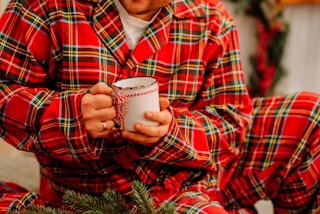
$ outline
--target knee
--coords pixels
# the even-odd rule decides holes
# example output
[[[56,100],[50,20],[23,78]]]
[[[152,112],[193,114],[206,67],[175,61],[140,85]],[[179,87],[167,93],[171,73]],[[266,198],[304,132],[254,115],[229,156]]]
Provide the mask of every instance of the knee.
[[[298,106],[302,109],[313,111],[315,113],[316,113],[320,114],[319,110],[320,106],[320,94],[312,92],[304,91],[296,93],[296,94],[293,99],[293,104],[297,103]]]

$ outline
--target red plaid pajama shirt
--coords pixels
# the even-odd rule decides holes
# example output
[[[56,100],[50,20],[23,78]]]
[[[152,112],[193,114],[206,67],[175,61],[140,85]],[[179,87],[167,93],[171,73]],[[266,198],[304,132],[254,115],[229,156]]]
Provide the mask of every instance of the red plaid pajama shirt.
[[[98,195],[110,188],[124,195],[131,194],[130,181],[139,180],[146,184],[157,202],[168,200],[175,203],[179,213],[214,213],[226,211],[230,213],[254,213],[253,204],[260,199],[273,199],[277,213],[319,213],[319,136],[319,94],[299,93],[279,97],[250,99],[244,81],[241,65],[236,25],[233,20],[220,2],[213,0],[175,0],[169,5],[163,8],[147,29],[136,49],[129,51],[118,12],[112,0],[64,0],[12,0],[0,20],[0,77],[1,135],[5,141],[19,149],[35,153],[41,167],[41,183],[39,196],[31,193],[24,195],[23,191],[12,196],[6,187],[2,189],[1,211],[9,207],[21,209],[30,201],[45,202],[58,206],[62,196],[66,189]],[[170,100],[170,110],[174,118],[167,134],[153,149],[125,141],[117,130],[102,138],[92,140],[87,134],[80,108],[81,99],[90,87],[101,81],[109,85],[119,79],[132,76],[153,76],[158,79],[160,94]]]

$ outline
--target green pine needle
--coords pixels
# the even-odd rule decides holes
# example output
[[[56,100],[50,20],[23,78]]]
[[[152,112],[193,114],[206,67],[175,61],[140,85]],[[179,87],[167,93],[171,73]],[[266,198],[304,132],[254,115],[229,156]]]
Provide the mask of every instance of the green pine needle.
[[[64,194],[62,203],[68,206],[70,212],[60,209],[49,207],[44,207],[38,206],[31,204],[27,206],[24,213],[29,214],[69,214],[72,210],[72,213],[91,214],[128,214],[132,213],[129,211],[125,200],[120,194],[110,190],[111,191],[104,192],[100,198],[86,194],[78,193],[74,191],[68,190]],[[132,201],[137,208],[139,213],[144,214],[176,214],[175,207],[172,203],[166,202],[162,204],[157,211],[153,199],[149,193],[147,189],[142,182],[138,181],[133,181],[131,185],[134,192],[130,196]]]
[[[105,200],[105,202],[107,205],[106,213],[115,214],[119,214],[119,213],[123,214],[127,214],[131,213],[127,210],[126,205],[126,203],[122,196],[118,193],[113,191],[103,192],[103,197]]]
[[[70,214],[70,213],[61,209],[50,207],[43,207],[31,205],[29,206],[27,206],[25,211],[22,213],[27,214]]]
[[[157,214],[177,214],[174,204],[169,202],[167,202],[163,203],[163,204],[157,212]]]
[[[93,211],[92,210],[93,207],[97,213],[104,213],[104,212],[106,205],[104,201],[96,197],[88,195],[89,194],[81,194],[74,192],[76,191],[67,190],[64,195],[62,203],[68,205],[71,209],[76,211],[82,213],[89,211]]]
[[[156,211],[155,207],[154,202],[145,186],[141,182],[137,181],[133,181],[131,185],[133,190],[133,194],[132,192],[131,198],[135,203],[140,211],[145,214],[156,214]]]

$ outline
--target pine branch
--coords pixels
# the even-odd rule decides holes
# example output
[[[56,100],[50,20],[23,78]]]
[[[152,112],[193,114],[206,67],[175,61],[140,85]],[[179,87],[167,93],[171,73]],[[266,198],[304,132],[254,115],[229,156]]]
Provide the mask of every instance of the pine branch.
[[[107,205],[106,213],[115,214],[120,214],[118,213],[125,214],[130,214],[126,207],[126,203],[122,196],[118,193],[113,191],[103,192],[103,197],[105,200],[105,202]]]
[[[131,198],[141,212],[145,214],[156,214],[156,210],[155,207],[154,202],[146,188],[141,182],[137,181],[133,181],[131,185],[133,190],[133,192],[131,196]]]
[[[157,214],[177,214],[174,204],[169,202],[167,202],[163,203],[163,204],[157,212]]]
[[[100,198],[86,194],[76,193],[75,191],[67,190],[64,195],[62,203],[66,205],[70,210],[70,212],[61,209],[49,207],[43,207],[36,205],[31,204],[27,206],[24,213],[31,214],[67,214],[71,213],[92,214],[102,214],[106,213],[111,214],[131,214],[124,198],[120,194],[115,192],[111,190],[103,193],[101,198]],[[139,213],[146,214],[176,214],[175,207],[172,203],[166,202],[161,205],[157,212],[153,199],[149,193],[147,189],[142,182],[138,181],[133,181],[131,185],[133,190],[131,197],[131,199],[134,204],[138,209]]]
[[[73,210],[78,211],[76,212],[84,213],[88,211],[92,211],[93,207],[94,208],[96,214],[100,213],[103,214],[106,207],[106,205],[104,201],[96,197],[88,195],[89,194],[81,194],[74,192],[76,191],[66,190],[65,195],[64,194],[62,203],[65,204]]]
[[[22,213],[27,214],[38,214],[36,213],[41,214],[70,214],[70,213],[61,209],[50,207],[42,207],[34,205],[29,205],[31,206],[27,206],[25,211]]]

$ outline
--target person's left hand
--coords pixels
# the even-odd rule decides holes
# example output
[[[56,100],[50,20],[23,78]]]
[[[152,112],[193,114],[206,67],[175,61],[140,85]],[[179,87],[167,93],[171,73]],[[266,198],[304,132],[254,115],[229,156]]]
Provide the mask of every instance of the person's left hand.
[[[172,116],[168,109],[167,109],[169,105],[170,104],[168,99],[163,97],[160,97],[160,112],[146,112],[145,114],[145,118],[152,121],[157,122],[160,124],[157,126],[149,126],[142,123],[136,123],[134,126],[135,132],[123,131],[122,130],[122,135],[123,137],[142,145],[148,146],[152,146],[156,144],[161,138],[167,134],[172,118]]]

